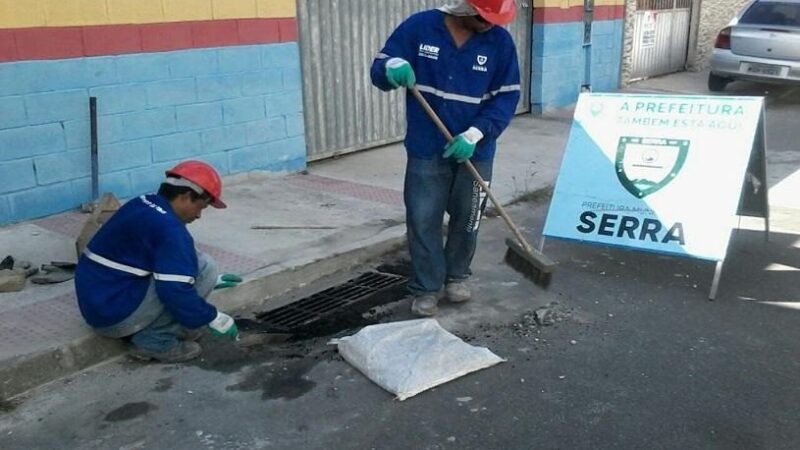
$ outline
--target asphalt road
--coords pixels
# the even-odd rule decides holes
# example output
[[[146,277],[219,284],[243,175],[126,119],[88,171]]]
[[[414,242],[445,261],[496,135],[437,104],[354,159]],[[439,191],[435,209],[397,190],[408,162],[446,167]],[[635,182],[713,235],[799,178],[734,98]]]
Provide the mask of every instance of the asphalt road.
[[[800,282],[800,221],[788,212],[777,217],[770,243],[759,230],[739,230],[734,236],[716,302],[706,300],[714,268],[711,263],[549,240],[545,251],[561,264],[548,290],[541,290],[501,263],[508,232],[499,218],[485,220],[475,264],[476,300],[462,306],[444,305],[439,317],[442,325],[470,343],[487,347],[508,361],[399,402],[343,361],[326,337],[295,342],[254,345],[232,344],[204,336],[205,356],[199,361],[183,365],[145,365],[121,359],[86,371],[0,405],[0,449],[72,448],[77,449],[538,449],[678,449],[701,448],[738,449],[795,449],[800,441],[796,404],[800,403],[797,381],[800,376]],[[770,142],[780,143],[783,155],[775,172],[791,174],[797,151],[797,101],[796,90],[770,101]],[[546,203],[520,203],[511,209],[528,233],[535,234],[545,218]],[[385,322],[411,318],[406,301],[389,304],[369,317]],[[327,287],[354,274],[343,274],[311,285],[292,295],[301,296]],[[554,321],[550,326],[535,322],[533,312],[545,307]]]

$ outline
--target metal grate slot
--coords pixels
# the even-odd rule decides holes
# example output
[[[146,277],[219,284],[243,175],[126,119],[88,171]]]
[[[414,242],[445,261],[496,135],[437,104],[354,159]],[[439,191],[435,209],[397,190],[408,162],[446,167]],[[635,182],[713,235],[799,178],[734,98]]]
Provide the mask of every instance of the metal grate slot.
[[[290,331],[310,324],[340,312],[358,303],[372,298],[383,291],[404,284],[407,279],[403,276],[378,272],[368,272],[337,286],[332,287],[277,309],[257,315],[257,319],[265,326],[279,330],[286,330]]]

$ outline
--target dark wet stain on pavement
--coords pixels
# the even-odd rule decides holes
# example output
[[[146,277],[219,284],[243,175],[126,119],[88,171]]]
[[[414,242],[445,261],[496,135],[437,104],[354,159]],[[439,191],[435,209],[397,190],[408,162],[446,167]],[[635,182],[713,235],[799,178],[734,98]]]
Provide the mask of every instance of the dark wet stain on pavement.
[[[147,402],[131,402],[133,403],[128,403],[110,412],[106,415],[104,420],[110,422],[117,422],[131,420],[144,415],[153,410],[157,409],[156,406]]]
[[[20,402],[12,400],[8,400],[0,399],[0,414],[12,412],[19,406]]]
[[[260,389],[262,393],[261,398],[265,400],[276,399],[294,399],[302,396],[314,388],[317,384],[308,378],[307,373],[320,361],[316,359],[298,359],[283,365],[264,365],[253,368],[247,373],[242,381],[236,384],[227,386],[226,391],[256,391]]]

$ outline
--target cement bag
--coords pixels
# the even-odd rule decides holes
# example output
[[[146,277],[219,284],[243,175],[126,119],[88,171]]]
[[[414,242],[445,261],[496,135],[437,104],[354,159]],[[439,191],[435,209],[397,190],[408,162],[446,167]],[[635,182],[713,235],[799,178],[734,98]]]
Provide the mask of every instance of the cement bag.
[[[98,202],[93,211],[85,223],[76,241],[76,247],[77,259],[79,260],[83,251],[93,237],[100,228],[121,206],[119,200],[111,193],[106,193]]]
[[[441,327],[435,319],[420,319],[367,326],[354,335],[342,338],[336,341],[339,353],[351,364],[379,386],[396,395],[398,400],[403,400],[426,390],[467,374],[506,361],[485,348],[471,346]]]

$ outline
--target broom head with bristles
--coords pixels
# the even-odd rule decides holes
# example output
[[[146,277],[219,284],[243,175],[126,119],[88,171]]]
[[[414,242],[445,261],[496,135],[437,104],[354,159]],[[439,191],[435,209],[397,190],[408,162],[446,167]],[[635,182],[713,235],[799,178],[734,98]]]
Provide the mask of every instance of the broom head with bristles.
[[[546,289],[549,285],[552,274],[556,266],[555,262],[542,253],[534,249],[529,252],[520,244],[511,238],[507,238],[506,243],[508,248],[505,257],[505,263],[536,284]]]

